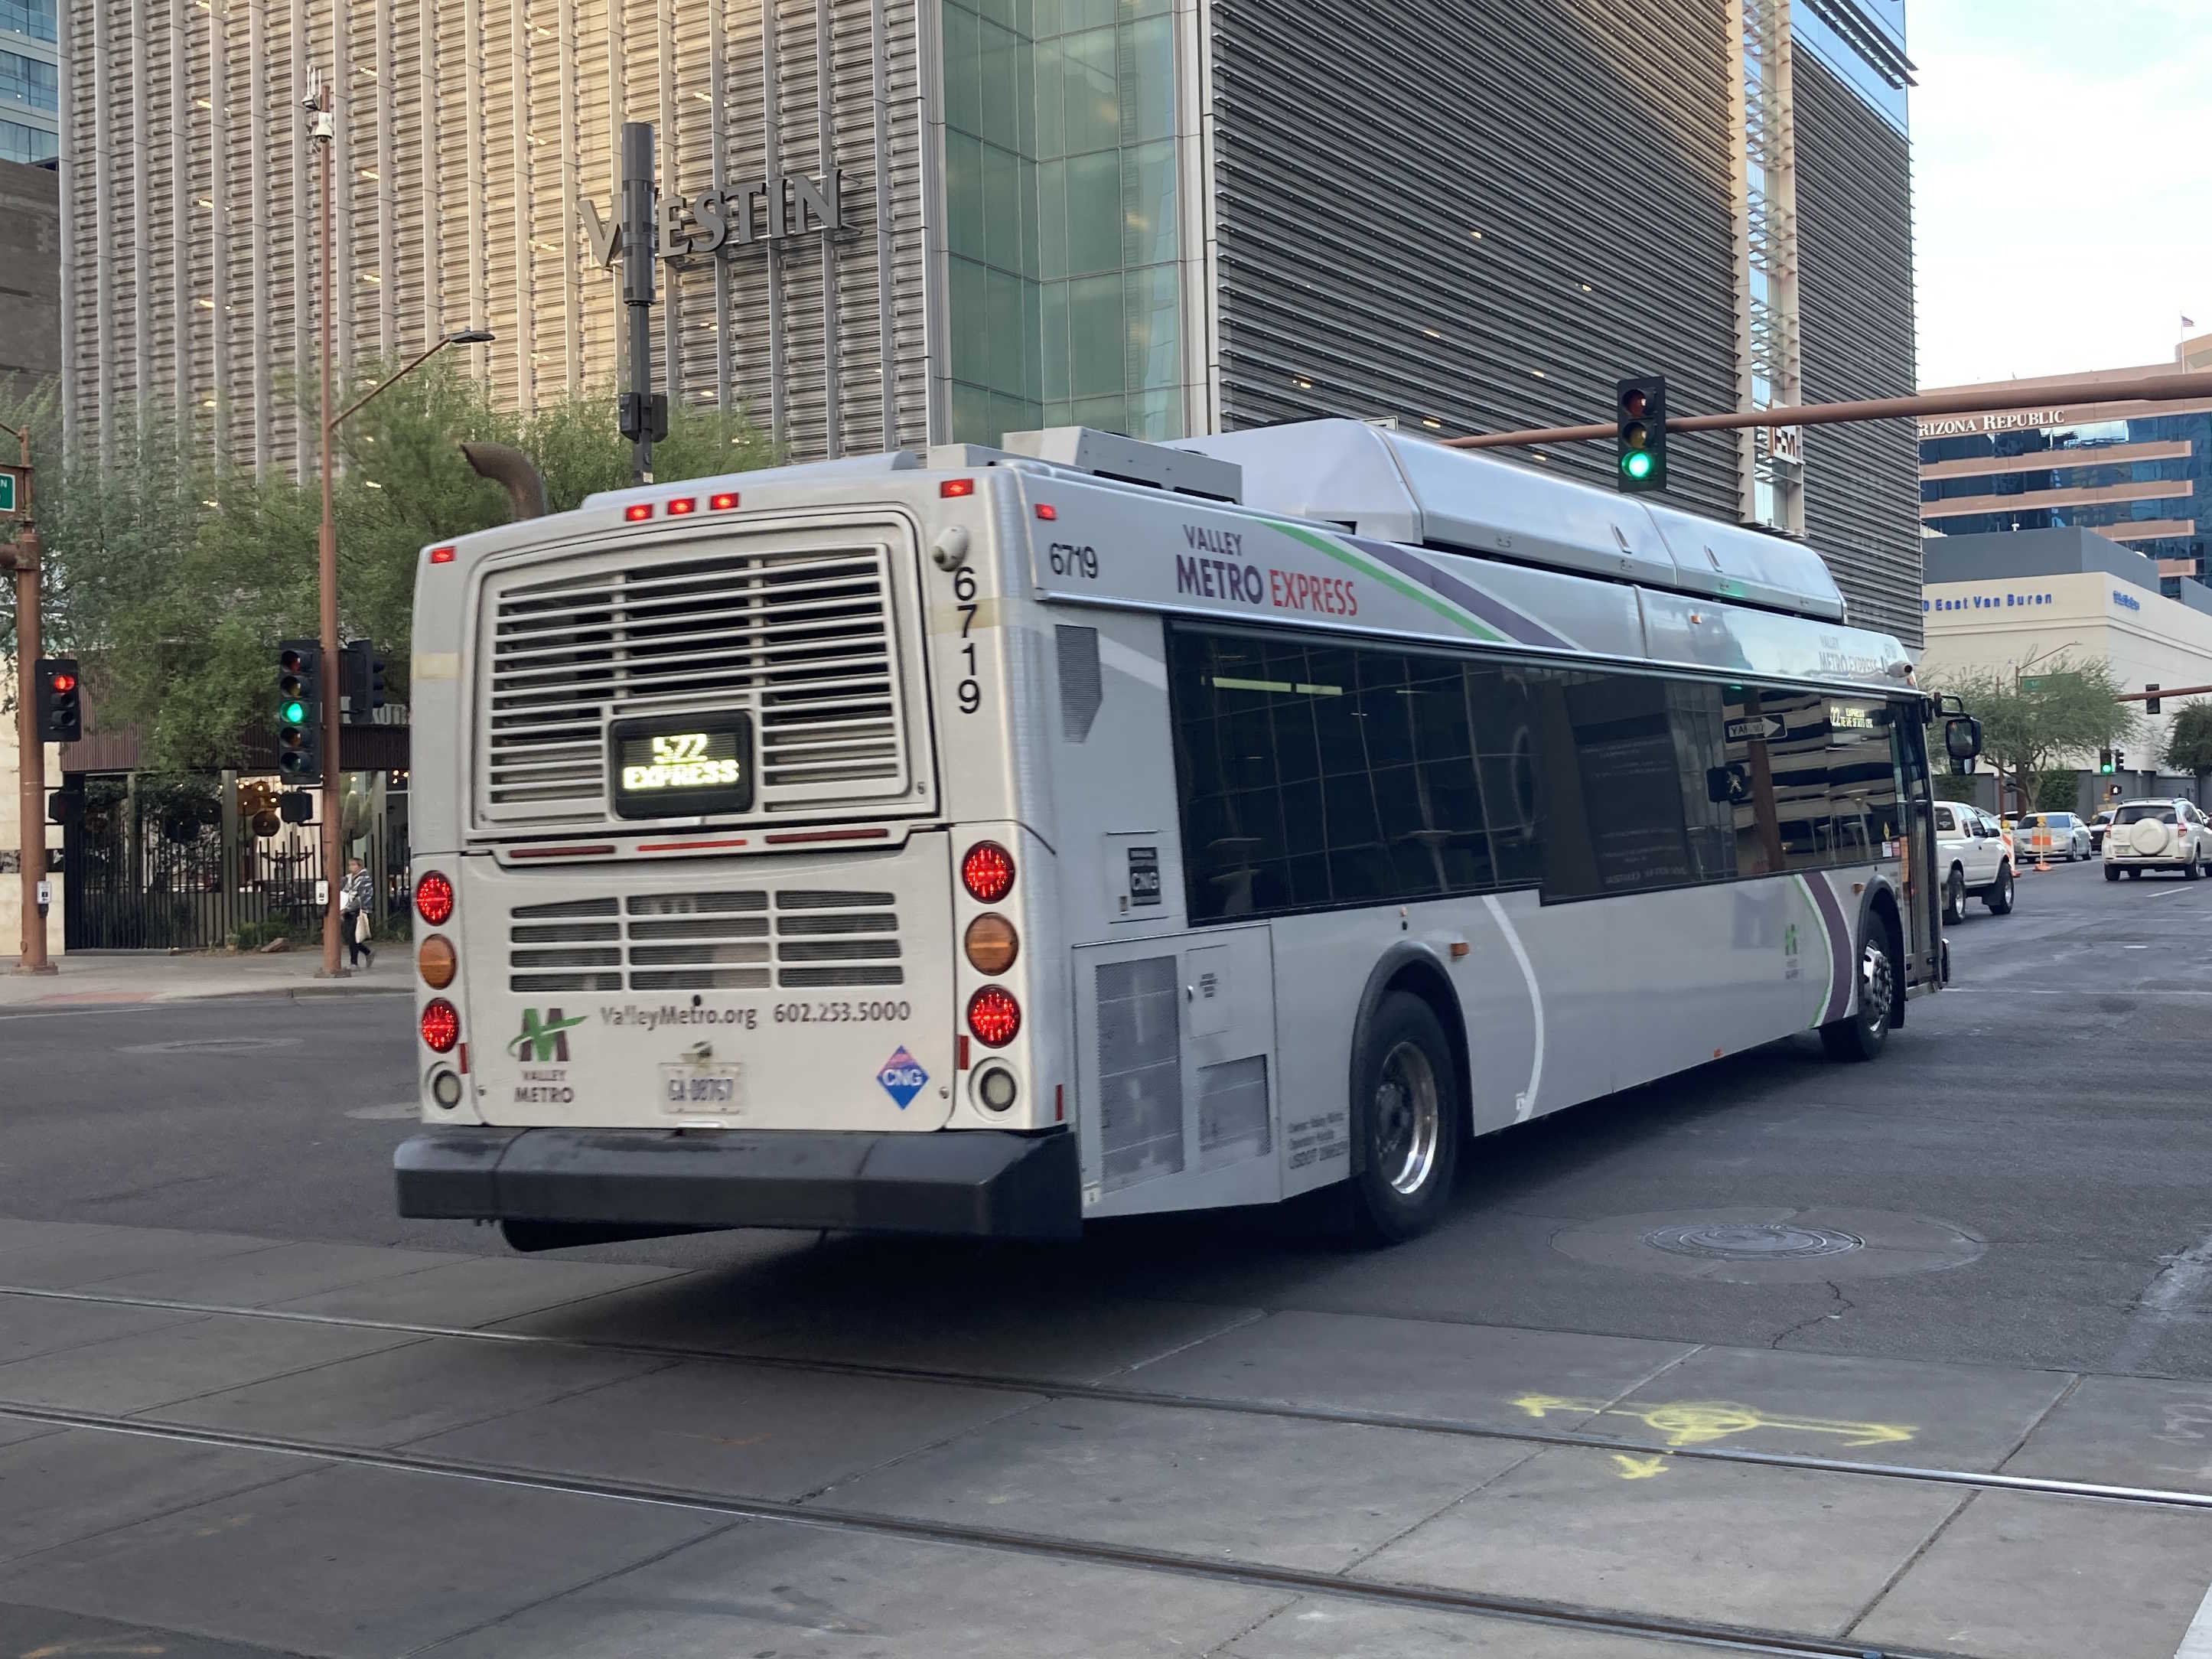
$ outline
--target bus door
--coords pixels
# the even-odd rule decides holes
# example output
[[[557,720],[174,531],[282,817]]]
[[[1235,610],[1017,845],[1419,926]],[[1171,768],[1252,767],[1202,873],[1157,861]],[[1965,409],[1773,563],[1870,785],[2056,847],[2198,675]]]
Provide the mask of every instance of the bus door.
[[[1285,1130],[1274,1053],[1273,965],[1269,928],[1256,926],[1077,948],[1073,953],[1077,1026],[1077,1104],[1086,1216],[1273,1201],[1281,1195],[1280,1163]]]
[[[1938,962],[1941,895],[1935,872],[1938,869],[1923,711],[1910,704],[1893,703],[1890,724],[1899,801],[1907,846],[1903,866],[1905,983],[1908,988],[1936,983],[1940,971]]]

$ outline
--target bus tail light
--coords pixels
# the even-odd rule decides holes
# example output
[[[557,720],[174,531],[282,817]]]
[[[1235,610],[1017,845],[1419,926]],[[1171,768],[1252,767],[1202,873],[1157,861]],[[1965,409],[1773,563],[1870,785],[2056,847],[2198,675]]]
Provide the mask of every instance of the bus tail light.
[[[967,1021],[976,1039],[988,1048],[1000,1048],[1012,1042],[1019,1031],[1022,1014],[1014,996],[1000,986],[988,986],[975,993],[968,1005]]]
[[[1016,868],[1010,854],[1000,845],[986,840],[972,846],[963,857],[961,870],[963,884],[970,896],[981,904],[997,904],[1004,900],[1012,887]]]
[[[457,956],[451,942],[442,935],[433,933],[423,939],[417,951],[418,971],[423,981],[434,989],[443,989],[452,983],[457,970]]]
[[[422,1040],[434,1053],[444,1054],[451,1052],[459,1042],[459,1016],[454,1005],[442,998],[436,998],[426,1004],[419,1018]]]
[[[424,873],[418,880],[415,892],[415,904],[423,921],[434,927],[442,926],[452,917],[455,903],[454,889],[449,878],[440,872],[431,871]]]
[[[976,1100],[986,1109],[995,1113],[1003,1113],[1011,1109],[1018,1097],[1018,1084],[1014,1073],[1003,1064],[994,1064],[978,1074],[975,1085]]]
[[[1018,935],[1009,920],[992,911],[975,917],[964,932],[963,945],[967,959],[976,970],[988,975],[1001,975],[1012,966],[1018,953]]]

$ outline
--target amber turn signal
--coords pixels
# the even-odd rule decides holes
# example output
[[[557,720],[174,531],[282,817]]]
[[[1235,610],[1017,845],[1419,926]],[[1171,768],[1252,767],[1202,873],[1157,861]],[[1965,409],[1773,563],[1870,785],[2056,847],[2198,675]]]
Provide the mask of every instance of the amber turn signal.
[[[449,940],[442,935],[433,933],[424,938],[417,949],[417,968],[422,979],[433,988],[442,989],[450,985],[454,978],[457,966],[457,955]]]
[[[963,943],[967,960],[980,972],[994,975],[1005,973],[1015,962],[1018,951],[1018,937],[1011,921],[997,913],[985,913],[975,917],[966,928]]]

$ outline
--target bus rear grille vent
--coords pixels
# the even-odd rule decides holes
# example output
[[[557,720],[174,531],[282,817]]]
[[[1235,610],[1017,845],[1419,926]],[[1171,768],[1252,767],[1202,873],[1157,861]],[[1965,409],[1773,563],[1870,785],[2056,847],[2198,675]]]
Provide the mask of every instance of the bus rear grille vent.
[[[511,913],[509,988],[520,992],[720,990],[902,984],[895,896],[888,892],[744,890],[632,896],[624,905],[613,898],[520,907]]]
[[[1101,1105],[1102,1186],[1109,1191],[1184,1169],[1184,1160],[1176,961],[1171,955],[1100,965],[1097,969],[1097,1058]]]
[[[757,812],[810,811],[903,797],[911,783],[894,627],[888,549],[868,545],[720,555],[535,581],[527,571],[493,582],[478,811],[501,824],[607,817],[605,722],[610,716],[650,713],[654,708],[750,709],[756,720]]]
[[[1198,1106],[1200,1168],[1206,1170],[1266,1154],[1272,1149],[1266,1058],[1255,1056],[1200,1068]]]

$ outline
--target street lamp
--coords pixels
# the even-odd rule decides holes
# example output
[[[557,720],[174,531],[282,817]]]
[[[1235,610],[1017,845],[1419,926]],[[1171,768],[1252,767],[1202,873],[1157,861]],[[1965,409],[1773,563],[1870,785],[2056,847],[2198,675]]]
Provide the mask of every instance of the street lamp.
[[[32,513],[32,459],[29,430],[0,423],[0,430],[17,438],[20,455],[12,506],[20,517],[21,532],[1,569],[12,563],[15,581],[16,619],[16,669],[21,894],[20,952],[14,972],[49,975],[55,970],[47,956],[46,922],[37,902],[38,887],[46,878],[43,735],[38,729],[32,678],[40,651],[40,550]]]
[[[392,375],[333,416],[331,397],[333,317],[331,155],[334,134],[330,90],[318,72],[312,76],[306,106],[311,112],[310,138],[320,149],[321,229],[320,452],[321,519],[319,538],[319,629],[323,678],[322,860],[328,896],[323,927],[322,977],[340,977],[343,877],[339,791],[342,772],[336,533],[333,513],[333,436],[340,423],[447,345],[488,343],[495,337],[488,330],[473,328],[443,336]]]

